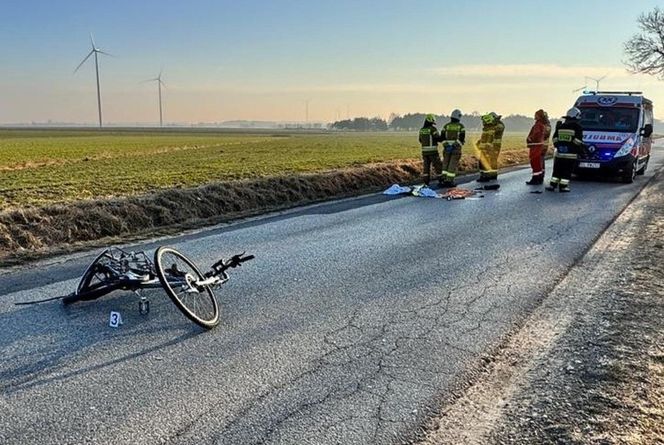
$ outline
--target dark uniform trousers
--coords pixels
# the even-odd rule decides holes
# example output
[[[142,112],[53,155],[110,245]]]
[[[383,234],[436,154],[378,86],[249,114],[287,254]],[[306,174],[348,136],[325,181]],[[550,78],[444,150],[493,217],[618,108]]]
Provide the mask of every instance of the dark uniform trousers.
[[[438,150],[434,152],[423,152],[422,156],[423,158],[423,179],[424,183],[428,185],[431,179],[431,166],[433,165],[435,172],[438,172],[436,179],[440,180],[440,174],[443,170],[443,164],[440,157]]]
[[[432,163],[439,176],[442,172],[442,164],[438,150],[439,133],[434,125],[427,124],[419,131],[419,141],[422,147],[423,171],[423,181],[428,185],[431,178],[431,169]],[[440,181],[440,176],[437,177]]]

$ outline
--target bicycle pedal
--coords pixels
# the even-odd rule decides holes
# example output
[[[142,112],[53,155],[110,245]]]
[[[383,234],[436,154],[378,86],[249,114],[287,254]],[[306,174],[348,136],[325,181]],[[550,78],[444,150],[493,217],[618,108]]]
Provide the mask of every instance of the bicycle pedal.
[[[139,311],[140,315],[145,315],[149,314],[150,308],[149,301],[146,297],[142,297],[139,301]]]

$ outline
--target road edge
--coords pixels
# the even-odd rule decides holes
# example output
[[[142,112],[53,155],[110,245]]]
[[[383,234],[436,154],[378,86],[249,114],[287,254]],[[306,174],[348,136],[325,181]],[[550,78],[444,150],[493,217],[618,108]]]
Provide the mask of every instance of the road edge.
[[[5,269],[111,244],[115,245],[171,237],[186,233],[214,230],[220,226],[273,215],[343,200],[359,199],[376,194],[393,183],[412,184],[420,179],[420,160],[404,160],[390,163],[368,164],[352,168],[282,177],[214,184],[188,189],[168,189],[155,194],[111,200],[90,201],[50,207],[22,209],[0,212],[0,268]],[[526,167],[527,153],[515,150],[501,160],[501,174]],[[260,205],[243,205],[236,208],[229,196],[253,196]],[[459,183],[469,182],[478,175],[475,170],[467,170],[458,179]],[[269,194],[275,194],[277,200],[286,196],[285,201],[278,203],[264,197]],[[466,169],[473,162],[470,156],[466,161]],[[299,190],[308,189],[304,196],[299,196]]]
[[[536,305],[534,310],[516,322],[513,328],[498,343],[492,350],[486,353],[478,364],[461,375],[451,391],[440,402],[441,410],[426,421],[413,443],[421,445],[466,444],[483,444],[491,441],[488,437],[503,414],[510,397],[525,380],[528,370],[554,346],[559,338],[565,334],[574,320],[577,307],[590,297],[583,295],[569,295],[568,283],[581,277],[589,277],[592,269],[596,268],[598,258],[606,259],[623,246],[615,241],[628,230],[635,214],[639,211],[637,203],[655,182],[664,178],[664,168],[660,168],[643,186],[607,226],[600,232],[587,249],[573,264]]]

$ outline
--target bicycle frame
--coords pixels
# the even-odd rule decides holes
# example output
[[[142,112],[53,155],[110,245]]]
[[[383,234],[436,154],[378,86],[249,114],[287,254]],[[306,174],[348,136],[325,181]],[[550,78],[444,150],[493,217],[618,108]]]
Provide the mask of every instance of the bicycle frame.
[[[206,329],[211,329],[219,323],[219,307],[212,288],[219,288],[230,279],[226,271],[254,258],[254,255],[235,255],[227,260],[220,260],[213,264],[210,271],[203,274],[191,260],[173,248],[161,247],[154,252],[154,262],[143,252],[128,252],[116,247],[110,247],[101,252],[84,272],[75,291],[69,295],[16,304],[35,304],[60,299],[66,305],[81,301],[91,301],[117,290],[131,291],[140,296],[139,309],[140,314],[149,314],[149,300],[139,292],[142,290],[162,288],[179,309],[190,319]]]

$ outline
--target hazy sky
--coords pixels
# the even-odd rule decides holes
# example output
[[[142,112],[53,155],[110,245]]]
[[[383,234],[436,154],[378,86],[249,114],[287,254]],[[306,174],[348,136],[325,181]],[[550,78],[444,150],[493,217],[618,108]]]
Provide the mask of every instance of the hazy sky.
[[[94,67],[90,61],[74,75],[72,71],[90,50],[89,33],[93,33],[98,46],[116,56],[100,59],[104,121],[127,123],[158,121],[156,85],[139,81],[156,76],[163,65],[165,121],[172,122],[210,122],[238,119],[271,120],[305,120],[305,101],[309,100],[310,120],[328,121],[358,115],[387,117],[391,113],[422,112],[449,113],[455,106],[467,111],[531,114],[542,106],[553,116],[562,115],[577,95],[571,91],[584,85],[584,76],[609,76],[601,85],[603,89],[641,89],[656,102],[656,116],[664,118],[664,81],[627,74],[622,65],[622,44],[637,30],[635,21],[640,13],[653,9],[662,0],[559,0],[548,2],[527,0],[383,1],[340,0],[292,1],[159,0],[61,1],[0,0],[0,123],[39,121],[96,122]]]

